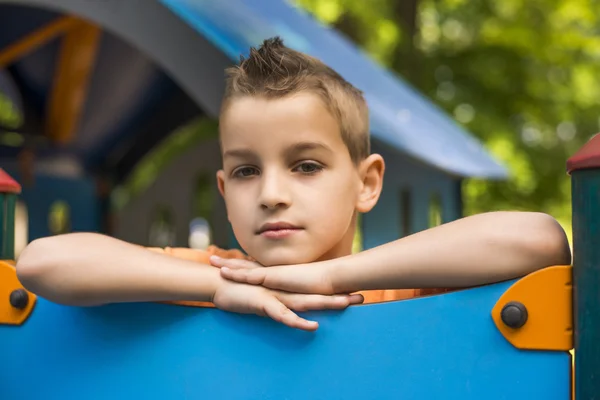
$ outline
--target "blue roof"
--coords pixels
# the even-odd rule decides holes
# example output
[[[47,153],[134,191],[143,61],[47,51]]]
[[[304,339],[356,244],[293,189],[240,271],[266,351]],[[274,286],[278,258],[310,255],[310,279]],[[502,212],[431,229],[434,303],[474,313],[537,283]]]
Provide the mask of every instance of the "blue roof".
[[[197,31],[206,37],[233,60],[238,61],[241,54],[247,54],[250,47],[258,45],[265,39],[277,35],[282,37],[286,45],[319,58],[363,91],[370,107],[372,135],[378,139],[444,171],[462,176],[494,178],[506,178],[507,170],[490,156],[479,141],[466,132],[440,109],[398,77],[378,65],[338,32],[320,24],[309,15],[283,0],[159,0]]]

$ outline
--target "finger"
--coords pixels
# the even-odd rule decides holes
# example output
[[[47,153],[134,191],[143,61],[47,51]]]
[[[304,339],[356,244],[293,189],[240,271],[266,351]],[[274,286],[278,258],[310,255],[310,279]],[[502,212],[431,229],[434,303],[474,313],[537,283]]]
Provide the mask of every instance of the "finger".
[[[346,295],[336,295],[332,296],[324,295],[311,295],[303,294],[281,293],[277,296],[283,304],[293,310],[298,311],[318,310],[331,309],[346,309],[350,304],[354,304],[360,298]]]
[[[226,267],[232,269],[252,269],[261,266],[251,261],[240,259],[230,259],[222,258],[213,254],[209,259],[212,266],[221,268]]]
[[[264,283],[267,276],[267,269],[263,268],[243,269],[232,269],[227,266],[223,266],[220,271],[222,277],[226,279],[241,283],[245,283],[255,285],[261,285]]]
[[[269,296],[265,298],[263,305],[263,310],[265,315],[276,321],[284,324],[290,327],[308,331],[314,331],[318,329],[318,323],[314,321],[309,321],[300,317],[279,301],[276,297]]]
[[[361,294],[353,294],[349,295],[349,301],[350,305],[361,304],[364,302],[364,296]]]

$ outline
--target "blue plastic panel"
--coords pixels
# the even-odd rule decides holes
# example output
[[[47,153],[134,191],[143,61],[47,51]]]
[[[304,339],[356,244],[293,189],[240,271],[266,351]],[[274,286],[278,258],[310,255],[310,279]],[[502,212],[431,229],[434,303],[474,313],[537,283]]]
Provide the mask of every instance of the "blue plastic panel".
[[[568,353],[517,351],[495,329],[490,316],[491,308],[509,283],[440,296],[390,303],[352,307],[342,312],[318,312],[311,314],[322,325],[316,333],[296,331],[258,317],[232,314],[213,309],[201,309],[158,304],[126,304],[89,308],[64,307],[40,300],[31,317],[22,327],[0,326],[1,360],[0,366],[0,399],[56,399],[364,399],[400,398],[405,399],[569,399],[570,359]]]

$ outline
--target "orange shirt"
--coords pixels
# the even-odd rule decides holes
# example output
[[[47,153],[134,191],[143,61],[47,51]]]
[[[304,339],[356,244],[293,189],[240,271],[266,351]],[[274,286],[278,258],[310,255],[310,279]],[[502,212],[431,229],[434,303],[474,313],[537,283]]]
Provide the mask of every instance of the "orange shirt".
[[[209,259],[211,255],[217,255],[223,258],[251,259],[238,249],[226,250],[211,245],[206,251],[198,250],[187,248],[148,248],[149,250],[188,260],[205,264],[210,264]],[[450,291],[452,289],[401,289],[399,290],[378,290],[364,291],[358,292],[364,296],[365,304],[405,299],[434,294],[442,293]],[[194,302],[186,302],[178,301],[177,304],[213,307],[212,303]]]

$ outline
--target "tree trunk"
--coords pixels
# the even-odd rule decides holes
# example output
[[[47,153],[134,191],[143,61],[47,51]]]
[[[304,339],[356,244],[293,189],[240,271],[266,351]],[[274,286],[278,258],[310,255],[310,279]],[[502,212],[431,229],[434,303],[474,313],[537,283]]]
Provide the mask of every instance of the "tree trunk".
[[[360,22],[351,14],[345,11],[340,17],[333,25],[333,27],[340,32],[358,46],[362,44],[360,32]]]
[[[421,61],[418,53],[415,47],[415,39],[418,32],[418,0],[394,0],[394,18],[402,30],[402,39],[397,48],[392,63],[393,69],[401,73],[405,78],[419,88],[421,79],[420,70]]]

